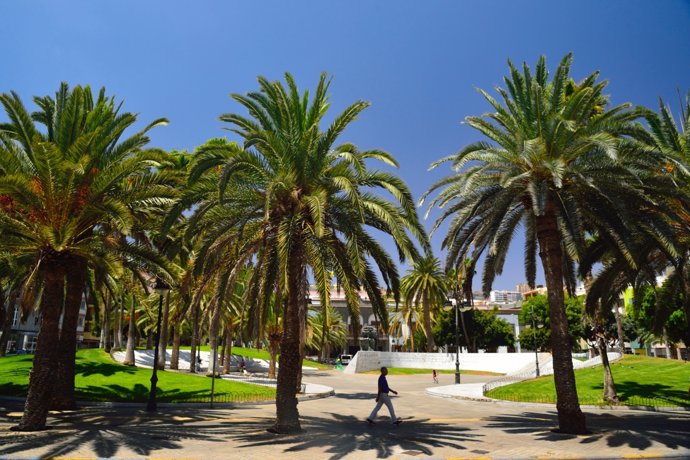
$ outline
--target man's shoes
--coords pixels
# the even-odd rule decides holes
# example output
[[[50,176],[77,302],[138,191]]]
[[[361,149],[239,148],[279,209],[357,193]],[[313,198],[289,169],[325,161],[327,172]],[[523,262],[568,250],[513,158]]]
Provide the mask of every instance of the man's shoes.
[[[368,418],[366,420],[370,425],[374,425],[375,423],[374,421]]]
[[[392,423],[395,425],[400,425],[403,421],[403,420],[399,418],[394,422]]]

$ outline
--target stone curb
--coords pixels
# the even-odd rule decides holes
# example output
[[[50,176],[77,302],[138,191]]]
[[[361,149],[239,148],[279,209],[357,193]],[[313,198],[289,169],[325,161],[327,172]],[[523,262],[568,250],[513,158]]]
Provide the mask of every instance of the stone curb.
[[[523,402],[494,399],[485,397],[477,397],[458,395],[439,392],[426,389],[425,393],[431,396],[437,397],[458,399],[479,402],[499,404],[522,407],[542,407],[547,406],[554,407],[557,405],[549,403]],[[666,406],[622,405],[618,406],[610,405],[580,405],[581,409],[598,410],[627,410],[664,413],[665,412],[690,412],[690,408],[686,407],[672,406]]]

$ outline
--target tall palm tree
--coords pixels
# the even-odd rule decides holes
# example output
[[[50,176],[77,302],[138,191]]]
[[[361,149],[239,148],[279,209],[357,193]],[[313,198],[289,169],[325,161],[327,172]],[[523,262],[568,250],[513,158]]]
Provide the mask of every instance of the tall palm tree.
[[[44,286],[41,307],[43,316],[24,414],[18,426],[22,430],[43,429],[51,395],[59,408],[74,405],[74,355],[76,347],[76,325],[89,264],[96,266],[109,265],[130,248],[130,258],[141,261],[152,254],[128,242],[112,238],[113,232],[128,234],[134,223],[137,209],[160,208],[171,202],[175,194],[160,185],[152,171],[158,164],[158,153],[142,150],[148,142],[147,130],[166,121],[160,118],[126,139],[122,134],[136,122],[136,115],[120,112],[120,106],[102,90],[95,97],[88,86],[71,88],[63,83],[55,96],[33,98],[39,110],[30,114],[16,93],[2,94],[0,100],[9,121],[0,125],[0,194],[9,201],[0,214],[0,226],[3,236],[1,247],[16,254],[33,255],[30,281]],[[63,311],[61,329],[57,319]]]
[[[539,59],[534,74],[525,63],[521,72],[509,61],[510,75],[503,80],[508,89],[498,88],[502,102],[479,90],[495,111],[483,117],[467,117],[465,122],[492,142],[479,141],[432,165],[432,168],[450,160],[456,173],[434,184],[428,193],[441,190],[431,205],[445,208],[434,229],[452,215],[452,220],[443,244],[448,250],[447,265],[454,266],[469,256],[486,253],[483,275],[483,290],[488,291],[496,275],[501,273],[510,242],[519,225],[525,229],[525,269],[530,286],[535,284],[537,250],[545,273],[549,304],[555,381],[560,430],[569,433],[586,433],[586,422],[578,403],[564,303],[564,283],[572,289],[575,272],[572,265],[584,248],[585,230],[595,232],[631,263],[636,263],[629,247],[630,234],[644,233],[663,245],[671,246],[668,228],[658,228],[645,218],[658,210],[659,203],[651,197],[671,188],[669,176],[663,173],[662,155],[642,149],[631,139],[645,136],[644,128],[636,121],[642,110],[631,110],[629,103],[608,109],[603,103],[607,98],[602,94],[607,82],[598,82],[598,71],[576,84],[570,78],[572,54],[564,57],[550,82],[544,57]]]
[[[426,339],[426,352],[432,352],[436,348],[432,332],[432,316],[435,310],[442,306],[447,299],[449,292],[447,278],[440,265],[440,261],[434,255],[429,254],[415,261],[412,268],[401,280],[401,288],[404,302],[410,304],[421,304],[423,313],[423,322]]]
[[[218,193],[200,204],[194,217],[195,231],[206,233],[208,251],[226,252],[227,258],[218,261],[225,266],[243,266],[253,256],[258,270],[267,270],[267,274],[254,278],[263,285],[258,292],[269,294],[280,286],[286,298],[276,399],[277,417],[271,431],[290,432],[301,430],[296,395],[300,375],[306,323],[306,285],[308,273],[314,279],[322,306],[329,307],[330,269],[335,272],[350,306],[358,305],[358,289],[364,288],[381,317],[385,319],[386,307],[372,263],[377,266],[387,287],[398,292],[398,274],[394,262],[368,231],[367,226],[392,236],[403,260],[417,255],[410,234],[427,246],[425,232],[417,216],[412,196],[406,185],[392,173],[369,169],[367,162],[377,160],[396,168],[397,162],[388,153],[376,150],[362,151],[352,144],[334,145],[342,132],[369,104],[361,101],[348,107],[323,131],[320,126],[329,106],[327,94],[329,81],[323,73],[312,96],[308,92],[300,93],[292,76],[286,73],[285,84],[259,77],[260,91],[231,96],[249,112],[249,117],[231,113],[220,117],[243,139],[244,145],[210,145],[200,149],[191,179],[214,180],[201,177],[217,166],[223,168],[215,180]],[[383,189],[393,197],[394,202],[374,194],[375,189]],[[234,245],[234,252],[218,251],[225,245]]]
[[[650,144],[665,155],[668,162],[666,167],[677,179],[681,189],[686,193],[690,192],[690,91],[681,103],[679,124],[675,122],[671,109],[660,100],[658,114],[651,111],[647,111],[646,118],[650,129],[651,139]],[[677,197],[673,197],[672,202],[674,209],[679,209],[681,218],[676,227],[676,234],[681,247],[678,256],[669,260],[669,264],[675,268],[674,275],[679,277],[680,294],[683,304],[683,308],[686,324],[684,342],[690,345],[690,266],[688,257],[690,253],[690,214],[685,210],[687,201],[680,193]]]

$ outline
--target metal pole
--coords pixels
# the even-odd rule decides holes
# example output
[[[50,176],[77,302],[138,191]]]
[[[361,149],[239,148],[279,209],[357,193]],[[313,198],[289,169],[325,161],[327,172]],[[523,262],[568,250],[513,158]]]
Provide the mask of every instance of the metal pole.
[[[156,385],[158,380],[157,375],[157,369],[159,350],[159,345],[162,309],[163,299],[163,295],[159,293],[159,306],[156,330],[154,336],[155,344],[152,376],[150,380],[151,384],[150,394],[146,410],[149,412],[153,412],[157,411],[156,392]]]
[[[456,360],[455,365],[456,369],[455,374],[455,384],[460,384],[460,380],[459,357],[459,345],[458,322],[458,303],[456,298],[455,305],[455,332],[456,354]]]
[[[536,326],[534,313],[533,306],[531,309],[531,314],[533,334],[533,343],[535,350],[535,359],[536,373],[536,377],[540,376],[539,362],[538,353],[538,349],[536,341]]]

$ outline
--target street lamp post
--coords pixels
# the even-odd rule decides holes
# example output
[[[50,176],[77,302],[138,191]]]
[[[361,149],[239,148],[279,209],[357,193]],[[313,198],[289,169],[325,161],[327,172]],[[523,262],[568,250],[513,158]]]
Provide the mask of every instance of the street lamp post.
[[[460,384],[461,380],[460,380],[459,357],[459,338],[458,315],[458,303],[456,299],[453,299],[452,302],[454,307],[455,313],[455,340],[456,350],[455,373],[455,384]]]
[[[161,322],[163,298],[166,293],[170,291],[170,287],[158,277],[154,289],[159,295],[159,304],[157,322],[154,338],[155,342],[153,366],[152,376],[150,380],[151,382],[151,388],[146,410],[149,412],[154,412],[157,410],[156,393],[156,385],[158,380],[157,375],[157,370]]]
[[[536,325],[534,311],[533,306],[531,306],[531,315],[533,342],[534,347],[535,351],[535,359],[536,373],[536,377],[540,377],[540,370],[539,366],[538,349],[536,339]]]
[[[459,329],[458,320],[459,312],[464,312],[470,310],[472,307],[468,304],[464,302],[458,302],[456,298],[452,298],[454,299],[450,299],[450,306],[454,307],[455,315],[455,343],[456,347],[455,374],[455,384],[460,384],[461,382],[460,376],[459,359]]]

